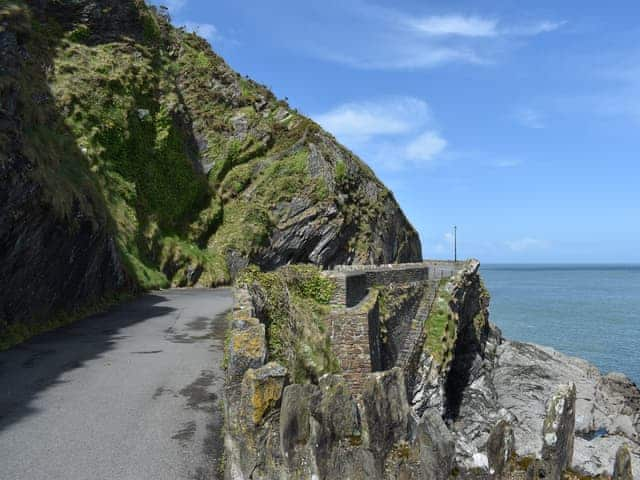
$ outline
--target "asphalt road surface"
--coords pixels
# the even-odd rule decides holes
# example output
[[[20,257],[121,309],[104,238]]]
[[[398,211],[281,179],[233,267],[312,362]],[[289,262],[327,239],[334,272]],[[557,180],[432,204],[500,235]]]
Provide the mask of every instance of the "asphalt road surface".
[[[0,480],[113,480],[219,479],[219,463],[223,449],[221,397],[223,378],[221,370],[226,312],[231,308],[232,298],[230,289],[179,289],[155,292],[64,328],[38,337],[9,351],[0,352]]]

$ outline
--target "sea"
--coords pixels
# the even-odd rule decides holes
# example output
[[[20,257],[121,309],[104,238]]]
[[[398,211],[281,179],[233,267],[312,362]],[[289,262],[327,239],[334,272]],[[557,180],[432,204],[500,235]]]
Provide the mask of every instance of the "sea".
[[[524,265],[488,264],[481,266],[481,272],[491,296],[490,317],[508,339],[550,346],[565,354],[581,357],[596,365],[603,373],[614,371],[622,372],[640,386],[640,265],[582,265],[530,264]]]

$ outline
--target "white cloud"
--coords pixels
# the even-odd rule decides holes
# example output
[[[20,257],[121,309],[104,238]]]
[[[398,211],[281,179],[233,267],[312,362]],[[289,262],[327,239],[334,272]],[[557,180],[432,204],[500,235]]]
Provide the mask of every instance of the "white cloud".
[[[521,108],[515,111],[515,119],[522,125],[528,128],[537,129],[541,129],[545,127],[543,116],[537,111],[531,108]]]
[[[494,161],[493,166],[499,168],[512,168],[520,166],[522,163],[522,161],[518,159],[501,159],[503,160]]]
[[[476,65],[495,64],[503,54],[522,45],[522,41],[515,41],[515,37],[531,37],[556,30],[562,27],[566,22],[543,20],[524,24],[515,19],[504,19],[488,16],[471,15],[456,11],[440,15],[419,16],[407,11],[379,6],[365,1],[356,1],[340,9],[343,17],[357,19],[357,26],[345,21],[346,29],[333,28],[329,37],[324,31],[308,32],[308,42],[312,44],[311,51],[326,60],[344,64],[355,68],[389,70],[408,70],[432,68],[449,63],[462,63]]]
[[[419,44],[415,45],[407,44],[401,47],[400,45],[383,47],[381,51],[362,52],[352,55],[332,52],[326,49],[316,49],[316,53],[323,59],[360,69],[383,70],[413,70],[431,68],[449,63],[463,63],[480,65],[492,63],[492,60],[483,56],[469,48],[463,46],[453,47]],[[389,49],[389,53],[384,51]]]
[[[416,163],[427,163],[432,161],[440,154],[444,151],[447,145],[447,141],[440,136],[436,131],[426,131],[411,141],[407,146],[405,150],[407,158],[411,159]]]
[[[401,170],[410,166],[429,166],[440,158],[446,149],[447,143],[435,126],[427,103],[419,98],[399,96],[361,102],[350,102],[336,107],[325,113],[314,115],[314,119],[347,146],[375,165],[387,170]]]
[[[508,249],[514,252],[521,252],[531,250],[545,249],[549,247],[549,243],[545,240],[543,240],[531,237],[525,237],[518,239],[504,242]]]
[[[517,25],[506,28],[500,32],[507,35],[535,36],[544,33],[548,33],[559,29],[568,23],[567,21],[541,21],[536,23]]]
[[[408,70],[427,69],[449,64],[492,65],[514,50],[522,47],[526,39],[560,28],[564,23],[545,18],[535,18],[530,21],[517,16],[488,12],[475,13],[478,9],[465,9],[453,6],[437,11],[427,2],[413,2],[413,9],[376,4],[373,0],[354,0],[348,1],[330,0],[324,3],[308,2],[300,9],[282,9],[278,12],[287,28],[269,30],[269,40],[287,49],[298,50],[326,61],[361,69],[384,70]],[[258,18],[275,8],[270,2],[255,2],[250,11]],[[385,4],[394,5],[393,1]]]
[[[454,35],[474,37],[490,37],[498,35],[496,28],[498,23],[494,20],[481,18],[477,17],[466,17],[459,15],[450,15],[446,16],[433,16],[415,20],[410,20],[409,23],[415,30],[428,35]]]
[[[533,23],[505,25],[494,18],[485,18],[474,16],[464,16],[455,14],[453,15],[424,17],[416,19],[407,18],[406,23],[417,32],[432,36],[488,37],[509,36],[533,36],[554,31],[565,25],[566,21],[557,22],[545,20]]]
[[[553,111],[553,115],[578,115],[582,120],[591,119],[599,121],[603,119],[618,118],[634,122],[635,126],[640,125],[640,56],[640,50],[636,47],[632,50],[609,52],[604,52],[600,54],[592,54],[574,57],[567,67],[580,81],[576,83],[571,93],[559,94],[551,99],[547,108]]]
[[[213,25],[208,23],[199,23],[197,22],[187,21],[182,23],[186,31],[194,33],[210,41],[212,41],[218,37],[218,32],[217,28]]]
[[[375,101],[355,102],[343,104],[323,114],[315,116],[316,121],[326,129],[337,137],[350,139],[351,141],[364,142],[375,136],[385,135],[404,134],[416,129],[416,125],[421,125],[429,120],[429,108],[426,102],[412,97],[393,97]]]

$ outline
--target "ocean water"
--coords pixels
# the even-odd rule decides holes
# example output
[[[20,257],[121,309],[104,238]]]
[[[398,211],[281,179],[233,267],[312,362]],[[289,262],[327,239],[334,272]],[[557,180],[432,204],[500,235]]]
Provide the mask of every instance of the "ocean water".
[[[505,338],[550,346],[564,353],[584,358],[594,364],[603,372],[618,371],[624,373],[640,386],[640,265],[482,265],[481,270],[485,283],[491,294],[490,319],[501,329]]]

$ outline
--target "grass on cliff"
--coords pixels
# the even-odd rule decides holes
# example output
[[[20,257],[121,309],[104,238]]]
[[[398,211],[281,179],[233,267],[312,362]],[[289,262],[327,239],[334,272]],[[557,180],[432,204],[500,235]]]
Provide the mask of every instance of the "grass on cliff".
[[[140,287],[145,289],[185,283],[180,266],[189,264],[188,269],[201,273],[199,280],[212,285],[229,281],[225,265],[202,248],[202,237],[207,237],[220,221],[221,213],[205,175],[196,168],[197,156],[187,128],[175,82],[174,62],[159,45],[162,39],[158,19],[139,1],[133,9],[140,15],[142,38],[136,41],[127,38],[102,40],[99,31],[92,31],[87,24],[62,27],[54,15],[36,16],[22,0],[0,6],[1,19],[26,40],[28,54],[16,77],[5,76],[0,84],[3,95],[13,89],[19,91],[22,121],[22,152],[35,166],[31,174],[41,186],[45,199],[52,207],[52,213],[73,227],[77,211],[112,229],[124,264]],[[165,268],[170,258],[178,258],[178,264]]]
[[[101,33],[100,22],[82,23],[75,9],[63,2],[56,14],[32,15],[25,1],[17,0],[2,7],[1,16],[30,38],[27,67],[19,80],[20,103],[26,106],[25,152],[38,165],[34,172],[56,214],[72,221],[75,204],[89,217],[102,216],[113,232],[125,266],[142,289],[199,283],[208,286],[232,281],[226,259],[236,253],[249,258],[269,246],[268,240],[281,219],[305,201],[309,210],[337,205],[348,222],[357,226],[357,233],[349,246],[361,262],[381,254],[369,251],[383,198],[368,198],[360,183],[374,179],[372,172],[349,152],[334,144],[318,125],[289,108],[286,102],[278,101],[267,88],[234,72],[197,36],[175,28],[140,0],[122,5],[131,10],[131,30],[118,35]],[[320,175],[310,173],[310,140],[327,159],[345,156],[336,162],[334,174],[345,199],[339,200]],[[4,78],[0,80],[0,91],[5,92]],[[34,102],[46,93],[46,102]]]
[[[450,285],[450,279],[445,278],[440,281],[438,285],[435,299],[431,310],[425,323],[426,338],[424,347],[432,356],[437,365],[443,366],[450,357],[457,333],[457,327],[454,313],[451,308],[452,295],[449,291]]]
[[[135,278],[145,289],[169,284],[168,275],[174,285],[184,284],[184,274],[174,280],[171,269],[164,268],[167,259],[175,256],[166,254],[164,246],[167,238],[182,237],[181,264],[194,263],[211,278],[225,278],[219,272],[217,263],[202,261],[207,257],[196,244],[186,245],[190,240],[185,232],[194,219],[194,212],[203,211],[210,202],[211,195],[205,177],[197,172],[191,159],[187,138],[177,122],[177,95],[167,80],[170,76],[165,60],[151,49],[141,44],[108,43],[91,46],[65,41],[58,51],[53,87],[61,110],[68,112],[67,123],[84,151],[91,169],[95,174],[116,225],[119,246]]]
[[[329,304],[335,289],[334,282],[323,276],[318,267],[310,265],[290,265],[271,272],[262,272],[253,266],[247,269],[238,277],[238,284],[245,284],[257,291],[264,301],[263,321],[266,325],[268,349],[270,358],[279,362],[286,367],[295,383],[317,382],[324,373],[338,373],[340,364],[331,349],[330,335],[327,320],[330,309]]]

